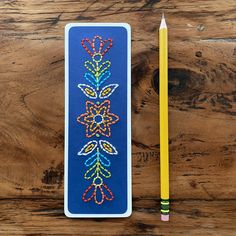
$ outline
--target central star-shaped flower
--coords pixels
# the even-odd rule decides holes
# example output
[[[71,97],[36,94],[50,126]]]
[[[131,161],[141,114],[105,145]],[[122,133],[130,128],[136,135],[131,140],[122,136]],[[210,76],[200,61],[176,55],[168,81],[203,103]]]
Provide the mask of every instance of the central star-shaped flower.
[[[93,136],[98,133],[107,137],[110,137],[111,134],[110,125],[114,124],[119,120],[118,116],[112,113],[110,113],[110,102],[109,100],[105,100],[104,102],[99,105],[94,104],[93,102],[87,101],[86,104],[86,113],[80,115],[77,119],[78,122],[86,126],[86,137],[89,138]]]

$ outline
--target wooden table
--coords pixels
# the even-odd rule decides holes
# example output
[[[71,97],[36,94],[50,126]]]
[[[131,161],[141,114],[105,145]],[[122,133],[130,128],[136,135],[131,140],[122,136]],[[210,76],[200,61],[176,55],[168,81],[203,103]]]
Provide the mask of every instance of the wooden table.
[[[0,68],[0,154],[1,158],[0,173],[0,231],[2,235],[26,234],[35,235],[47,234],[63,235],[68,234],[131,235],[235,235],[236,225],[236,37],[236,2],[232,0],[223,1],[199,0],[174,0],[86,1],[60,0],[56,1],[44,0],[40,1],[26,0],[2,0],[0,4],[0,47],[1,51]],[[132,28],[132,136],[133,180],[133,215],[127,219],[67,219],[63,213],[63,156],[64,132],[64,27],[68,22],[128,22]],[[165,12],[169,29],[169,95],[170,149],[171,221],[167,223],[160,221],[159,204],[159,166],[158,103],[157,34],[162,11]]]

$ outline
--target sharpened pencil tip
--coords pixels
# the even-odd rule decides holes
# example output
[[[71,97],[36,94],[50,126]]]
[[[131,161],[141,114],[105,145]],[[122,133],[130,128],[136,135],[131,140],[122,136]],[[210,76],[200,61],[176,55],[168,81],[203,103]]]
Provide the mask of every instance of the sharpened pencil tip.
[[[160,29],[164,28],[168,28],[167,27],[165,19],[164,13],[162,13],[161,24],[160,25]]]

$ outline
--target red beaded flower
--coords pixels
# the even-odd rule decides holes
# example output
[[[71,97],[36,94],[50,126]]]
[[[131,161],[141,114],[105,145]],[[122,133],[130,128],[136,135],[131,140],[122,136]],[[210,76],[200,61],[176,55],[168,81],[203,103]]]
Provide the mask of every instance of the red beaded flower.
[[[89,38],[86,38],[82,39],[81,43],[84,48],[88,53],[92,58],[93,56],[94,61],[99,62],[103,59],[102,58],[108,51],[112,46],[112,39],[110,38],[103,40],[101,36],[94,36],[93,40],[91,42]]]
[[[112,113],[110,113],[110,102],[109,100],[105,100],[104,102],[99,105],[94,104],[93,102],[87,101],[86,104],[86,113],[80,115],[77,119],[78,122],[86,126],[86,137],[89,138],[95,135],[99,136],[99,134],[103,135],[109,138],[111,134],[110,125],[114,124],[119,120],[118,116]]]
[[[98,184],[95,183],[95,181],[87,188],[83,194],[82,198],[84,202],[87,202],[93,199],[94,199],[95,203],[100,205],[101,204],[106,200],[110,201],[114,199],[114,196],[111,190],[105,185],[100,177],[98,177],[94,179],[100,181],[100,183]]]

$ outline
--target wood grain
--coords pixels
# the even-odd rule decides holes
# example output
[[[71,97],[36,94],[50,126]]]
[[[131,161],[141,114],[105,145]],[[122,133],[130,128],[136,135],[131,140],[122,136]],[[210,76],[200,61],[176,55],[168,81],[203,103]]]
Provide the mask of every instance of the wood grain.
[[[232,235],[235,230],[236,168],[236,37],[236,1],[203,0],[197,1],[172,0],[120,1],[76,1],[62,0],[56,1],[6,0],[0,2],[0,46],[1,50],[0,71],[0,192],[2,216],[0,220],[0,234],[65,234],[91,233],[106,234],[104,226],[111,229],[111,234],[123,234],[164,235],[177,234]],[[62,214],[63,178],[64,113],[64,27],[68,22],[128,22],[132,28],[132,145],[134,213],[131,218],[120,220],[68,220]],[[171,193],[173,203],[171,227],[167,227],[159,221],[159,152],[158,119],[158,61],[157,34],[161,12],[165,12],[169,29],[169,98]]]
[[[40,234],[52,235],[134,235],[199,235],[204,232],[204,235],[227,235],[231,236],[235,235],[235,228],[236,218],[234,212],[236,211],[235,200],[219,201],[197,201],[191,200],[185,201],[174,201],[172,204],[172,213],[170,223],[161,222],[158,208],[159,202],[155,199],[147,199],[134,199],[134,212],[131,218],[127,219],[69,219],[64,217],[63,210],[63,200],[53,199],[23,199],[1,200],[1,206],[2,212],[0,220],[1,222],[0,233],[5,235],[11,232],[11,235],[42,235]]]

